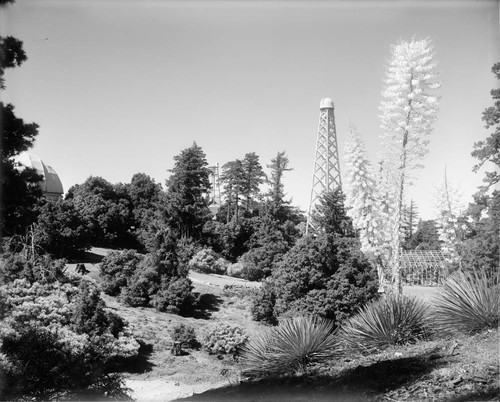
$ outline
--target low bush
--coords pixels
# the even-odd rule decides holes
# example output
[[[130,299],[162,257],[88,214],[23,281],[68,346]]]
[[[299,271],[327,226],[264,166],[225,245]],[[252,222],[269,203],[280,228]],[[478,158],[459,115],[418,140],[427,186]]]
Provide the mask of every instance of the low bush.
[[[100,264],[100,275],[103,280],[102,285],[103,291],[107,294],[114,296],[118,295],[120,293],[121,289],[127,286],[129,278],[133,275],[143,257],[134,250],[125,250],[123,251],[113,251],[103,258],[102,262]]]
[[[242,278],[242,274],[244,267],[242,263],[241,262],[237,262],[235,263],[229,264],[228,268],[227,266],[226,274],[229,276],[235,277],[238,278]]]
[[[226,267],[218,262],[219,258],[217,254],[210,249],[204,248],[196,253],[190,260],[188,264],[188,268],[195,271],[205,273],[224,274]]]
[[[402,345],[412,343],[430,336],[431,331],[429,309],[428,305],[420,298],[397,294],[389,294],[385,297],[369,303],[365,306],[355,315],[342,324],[339,334],[339,338],[345,349],[369,353],[376,352],[393,345]]]
[[[171,280],[162,282],[162,286],[152,298],[151,304],[159,311],[185,315],[191,313],[194,307],[195,298],[192,292],[193,287],[190,279],[177,277]]]
[[[242,359],[244,366],[243,374],[248,377],[253,378],[291,374],[299,374],[305,372],[311,364],[323,362],[340,355],[340,350],[335,334],[333,321],[311,316],[303,316],[282,320],[278,326],[264,330],[261,334],[247,343],[244,347],[242,353]]]
[[[82,279],[78,288],[68,278],[66,282],[56,281],[49,283],[30,282],[24,278],[15,280],[1,287],[0,309],[3,313],[2,327],[0,331],[0,371],[4,371],[6,387],[6,399],[29,398],[45,400],[58,399],[86,399],[90,393],[102,398],[105,392],[119,396],[124,396],[120,378],[108,374],[106,366],[114,358],[135,356],[140,346],[132,337],[125,324],[121,318],[105,310],[97,285],[88,279]]]
[[[456,271],[444,282],[442,294],[435,299],[436,312],[435,317],[440,328],[448,331],[457,330],[469,333],[480,331],[487,328],[498,328],[500,311],[500,285],[498,279],[483,272],[480,273],[468,271]]]
[[[170,332],[171,337],[174,342],[181,342],[183,346],[191,348],[195,348],[199,347],[199,343],[196,336],[193,326],[187,325],[180,323],[173,327]]]
[[[203,348],[211,354],[230,354],[234,355],[238,354],[240,350],[247,340],[249,338],[240,327],[222,323],[212,328],[203,338],[202,343]]]

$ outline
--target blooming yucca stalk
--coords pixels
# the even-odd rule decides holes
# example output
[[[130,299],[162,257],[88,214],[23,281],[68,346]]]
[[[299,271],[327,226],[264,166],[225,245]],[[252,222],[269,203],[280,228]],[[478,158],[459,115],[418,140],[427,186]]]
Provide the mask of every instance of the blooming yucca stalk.
[[[242,354],[242,359],[245,366],[243,374],[250,378],[266,377],[300,373],[304,372],[310,364],[325,361],[339,354],[338,345],[335,336],[334,325],[332,321],[310,316],[304,316],[285,319],[277,326],[265,330],[245,345]]]
[[[445,330],[451,330],[455,329],[465,332],[476,332],[488,328],[493,328],[497,327],[499,323],[500,305],[500,287],[498,279],[490,277],[483,272],[479,273],[459,270],[453,273],[444,283],[442,293],[436,298],[434,303],[436,307],[436,320],[439,326]]]
[[[410,42],[400,41],[397,45],[393,46],[385,80],[386,86],[382,93],[383,99],[380,106],[381,116],[381,126],[384,132],[381,138],[385,150],[382,158],[390,176],[390,183],[394,190],[396,197],[394,220],[392,231],[392,249],[391,260],[394,289],[401,294],[402,286],[400,275],[400,261],[402,214],[405,188],[409,183],[411,177],[410,173],[416,168],[421,166],[421,161],[428,151],[428,138],[432,130],[432,125],[437,118],[438,104],[438,97],[431,94],[432,90],[439,88],[440,84],[437,80],[436,63],[434,59],[433,49],[429,39],[418,41],[413,40]]]
[[[428,324],[429,308],[423,300],[405,295],[390,293],[384,298],[371,302],[363,307],[358,313],[343,324],[339,332],[339,340],[345,349],[368,353],[380,351],[392,345],[402,345],[415,342],[420,339],[428,337],[430,332]]]
[[[355,127],[352,123],[349,128],[349,133],[345,147],[346,182],[345,187],[347,214],[352,219],[353,225],[358,232],[361,245],[361,250],[376,265],[379,282],[379,290],[383,291],[385,281],[384,272],[391,253],[387,246],[391,243],[390,238],[391,232],[389,223],[391,215],[384,205],[386,197],[382,197],[382,192],[378,191],[378,187],[372,167],[367,157],[364,145]]]

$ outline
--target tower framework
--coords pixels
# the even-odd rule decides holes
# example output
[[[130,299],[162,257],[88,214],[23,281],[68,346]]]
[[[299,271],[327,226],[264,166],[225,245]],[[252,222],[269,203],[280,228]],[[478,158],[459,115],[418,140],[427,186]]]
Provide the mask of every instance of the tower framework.
[[[221,203],[220,184],[219,168],[219,164],[209,167],[210,171],[211,189],[210,199],[209,204],[209,208],[212,213],[215,217],[220,208]]]
[[[334,105],[332,99],[326,98],[321,100],[318,132],[317,139],[310,201],[307,219],[306,233],[316,232],[317,228],[313,218],[318,213],[317,208],[319,199],[324,192],[331,191],[341,187],[341,178],[336,131],[334,113]]]

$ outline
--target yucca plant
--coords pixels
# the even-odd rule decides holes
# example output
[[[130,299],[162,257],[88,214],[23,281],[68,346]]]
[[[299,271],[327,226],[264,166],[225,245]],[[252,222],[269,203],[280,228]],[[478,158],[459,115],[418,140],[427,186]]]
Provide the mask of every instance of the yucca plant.
[[[303,373],[313,363],[318,363],[335,357],[339,353],[338,344],[335,336],[334,325],[332,321],[310,316],[302,316],[282,320],[277,327],[268,328],[247,343],[243,349],[242,358],[244,366],[243,375],[250,378],[258,378]]]
[[[362,308],[359,312],[344,323],[339,332],[339,339],[344,349],[367,353],[377,352],[393,345],[402,345],[416,342],[417,340],[426,338],[430,335],[429,316],[429,306],[422,300],[414,297],[398,294],[389,294],[385,297],[369,303]]]
[[[492,278],[483,272],[479,273],[459,270],[450,275],[444,283],[442,293],[434,299],[434,303],[436,307],[435,319],[441,329],[450,331],[454,329],[468,333],[480,331],[487,328],[493,328],[497,327],[499,323],[500,303],[500,286],[498,278]]]

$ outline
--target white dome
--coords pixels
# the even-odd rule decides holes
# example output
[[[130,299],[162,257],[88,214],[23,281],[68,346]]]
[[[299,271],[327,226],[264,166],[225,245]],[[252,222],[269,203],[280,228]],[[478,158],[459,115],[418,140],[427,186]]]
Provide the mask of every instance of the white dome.
[[[24,152],[13,158],[14,160],[23,166],[36,169],[37,173],[43,177],[43,179],[40,184],[44,195],[50,198],[59,198],[64,192],[61,181],[58,175],[52,167],[47,165],[36,155]]]
[[[320,105],[320,109],[329,108],[333,109],[334,108],[334,104],[331,98],[325,98],[321,100]]]

